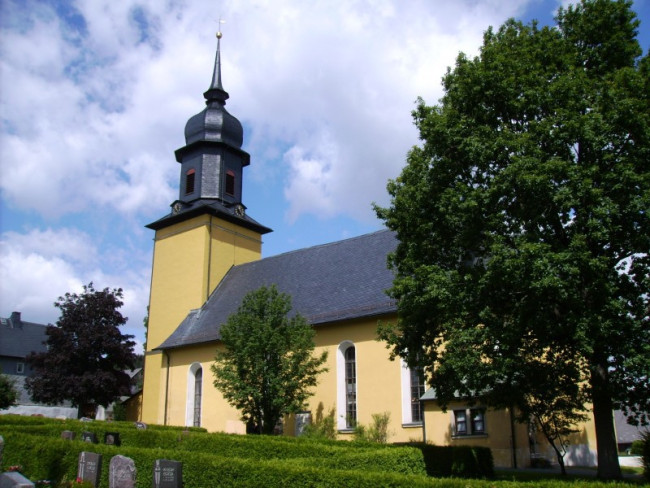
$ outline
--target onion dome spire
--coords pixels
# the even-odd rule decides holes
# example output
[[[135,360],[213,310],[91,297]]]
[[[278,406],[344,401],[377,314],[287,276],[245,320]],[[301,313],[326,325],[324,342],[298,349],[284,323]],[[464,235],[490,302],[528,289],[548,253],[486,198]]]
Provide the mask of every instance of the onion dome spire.
[[[227,112],[225,105],[229,95],[223,88],[221,77],[221,65],[220,42],[222,35],[221,31],[216,33],[218,41],[212,80],[210,87],[204,94],[207,106],[203,111],[195,115],[188,120],[185,129],[186,145],[199,141],[208,141],[221,142],[240,150],[243,142],[243,128],[239,120]]]

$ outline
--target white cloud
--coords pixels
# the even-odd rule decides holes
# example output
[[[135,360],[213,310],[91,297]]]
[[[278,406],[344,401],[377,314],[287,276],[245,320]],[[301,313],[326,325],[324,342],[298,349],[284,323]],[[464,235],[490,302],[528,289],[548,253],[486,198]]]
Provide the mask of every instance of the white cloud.
[[[0,237],[0,312],[3,317],[9,316],[12,311],[22,312],[24,320],[40,323],[55,323],[60,313],[52,304],[67,292],[81,292],[83,285],[92,281],[96,289],[123,287],[124,305],[120,311],[130,319],[124,331],[142,337],[143,331],[142,322],[148,302],[150,273],[148,265],[116,257],[107,266],[108,272],[101,270],[101,259],[90,236],[77,230],[64,228],[59,230],[48,229],[44,231],[33,229],[25,233],[7,232]]]

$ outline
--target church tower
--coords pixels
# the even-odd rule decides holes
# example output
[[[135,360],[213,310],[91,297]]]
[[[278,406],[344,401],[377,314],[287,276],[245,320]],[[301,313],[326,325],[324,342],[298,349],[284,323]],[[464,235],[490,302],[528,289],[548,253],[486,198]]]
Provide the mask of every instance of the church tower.
[[[166,360],[162,351],[155,348],[171,335],[191,309],[199,309],[232,266],[261,258],[262,235],[272,231],[250,217],[242,200],[243,169],[250,164],[250,155],[241,149],[243,141],[243,129],[241,123],[224,108],[229,95],[222,87],[220,41],[222,35],[219,31],[212,83],[204,95],[207,104],[204,110],[190,118],[185,127],[186,145],[174,152],[180,167],[179,197],[171,205],[171,212],[162,218],[146,226],[155,231],[145,366],[145,375],[143,391],[142,421],[164,424]]]

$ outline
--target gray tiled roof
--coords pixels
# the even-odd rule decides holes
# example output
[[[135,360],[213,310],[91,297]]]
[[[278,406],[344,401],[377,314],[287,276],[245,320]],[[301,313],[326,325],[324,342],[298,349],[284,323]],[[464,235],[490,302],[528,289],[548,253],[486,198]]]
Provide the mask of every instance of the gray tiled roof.
[[[385,291],[392,286],[393,274],[387,267],[387,254],[395,249],[397,242],[394,233],[384,230],[358,237],[295,251],[232,267],[201,309],[191,311],[171,336],[156,349],[167,349],[219,340],[220,327],[232,313],[236,312],[245,294],[261,287],[275,284],[280,292],[289,294],[292,298],[293,312],[303,314],[312,325],[395,312],[397,304],[386,295]]]
[[[234,205],[226,205],[215,199],[200,199],[195,201],[182,203],[181,210],[177,213],[171,213],[150,224],[146,225],[146,227],[154,230],[158,230],[173,224],[204,214],[215,215],[227,221],[234,223],[263,234],[271,232],[271,229],[264,226],[251,217],[246,213],[241,216],[236,214]]]
[[[45,325],[24,321],[20,321],[20,325],[12,326],[10,320],[3,320],[0,326],[0,356],[4,356],[18,358],[23,358],[33,351],[40,352],[45,351],[47,347],[43,344],[47,339]]]

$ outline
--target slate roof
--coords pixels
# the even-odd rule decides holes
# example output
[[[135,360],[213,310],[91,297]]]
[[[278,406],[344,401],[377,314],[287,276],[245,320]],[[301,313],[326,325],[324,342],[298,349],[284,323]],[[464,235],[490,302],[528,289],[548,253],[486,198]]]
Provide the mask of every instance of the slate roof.
[[[43,344],[47,339],[46,332],[46,325],[39,324],[20,320],[19,323],[12,325],[11,319],[3,319],[0,328],[0,356],[19,358],[23,358],[33,351],[40,352],[45,351],[47,347]]]
[[[391,287],[394,275],[387,267],[387,255],[397,247],[397,241],[393,233],[386,229],[371,234],[286,253],[234,267],[229,271],[201,309],[192,310],[174,332],[156,349],[169,349],[219,340],[220,327],[232,313],[237,311],[245,294],[264,286],[276,285],[279,291],[290,295],[292,299],[293,313],[300,313],[313,325],[391,313],[397,311],[396,302],[386,295],[385,290]]]
[[[640,426],[634,426],[629,424],[625,415],[621,410],[614,410],[614,418],[616,429],[617,443],[622,444],[631,443],[634,441],[642,438],[642,433],[648,428]]]

